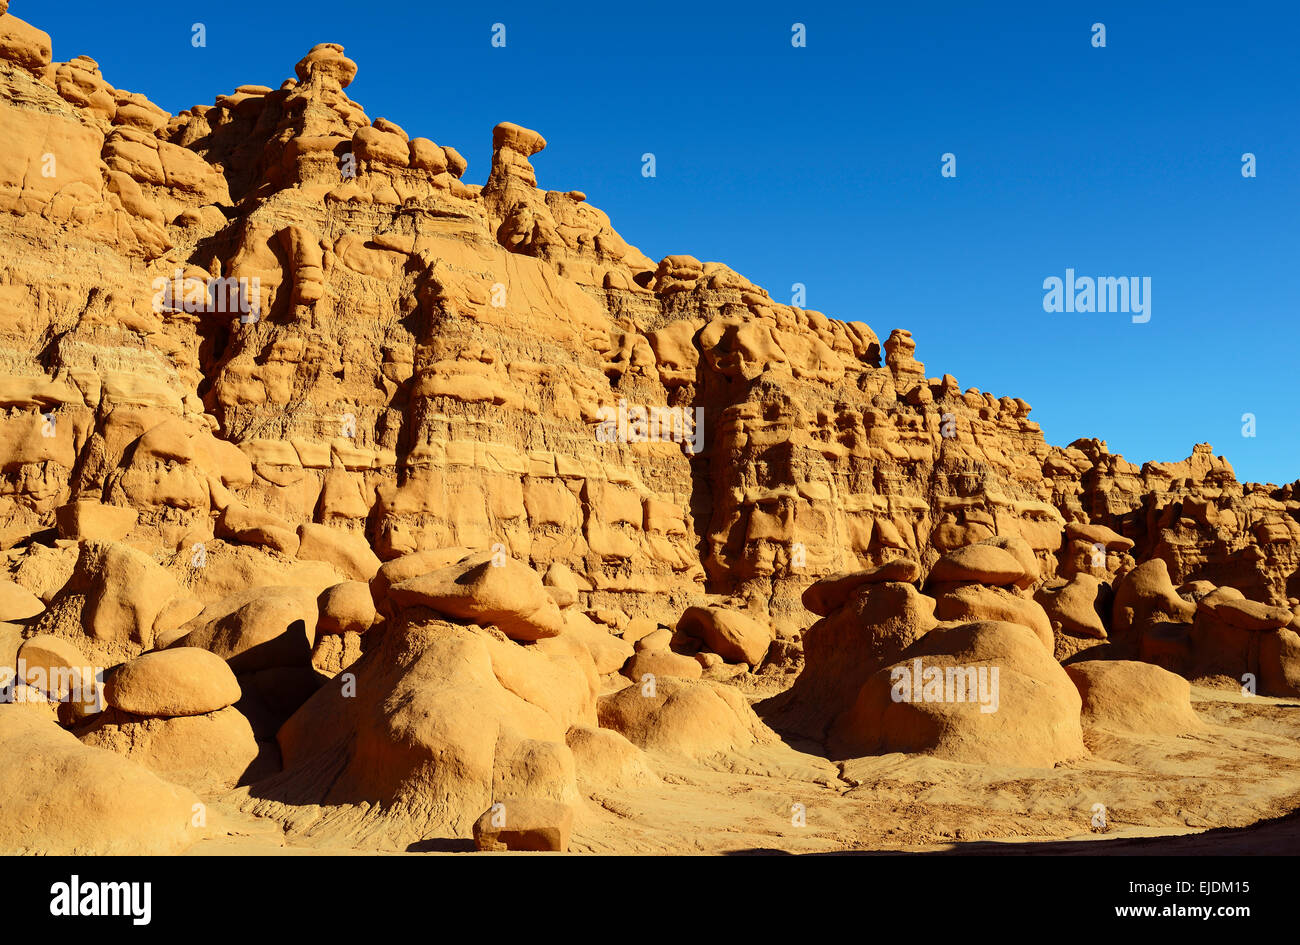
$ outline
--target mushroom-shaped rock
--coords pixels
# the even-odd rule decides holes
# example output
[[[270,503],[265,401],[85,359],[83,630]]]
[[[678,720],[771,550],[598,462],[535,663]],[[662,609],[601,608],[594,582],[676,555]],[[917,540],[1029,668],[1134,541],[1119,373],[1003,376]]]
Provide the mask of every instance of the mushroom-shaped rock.
[[[315,77],[325,76],[334,80],[341,88],[345,88],[352,82],[357,72],[357,64],[345,56],[343,46],[333,43],[320,43],[313,47],[304,58],[296,64],[295,71],[300,81],[307,83]]]
[[[1285,608],[1271,606],[1248,600],[1233,587],[1221,587],[1198,600],[1190,634],[1192,675],[1226,675],[1238,680],[1246,673],[1266,676],[1273,680],[1286,675],[1285,667],[1279,664],[1270,665],[1265,673],[1261,660],[1265,637],[1275,635],[1292,620],[1291,612]],[[1282,649],[1270,645],[1270,651],[1282,656]],[[1276,694],[1286,694],[1284,689]]]
[[[909,558],[897,558],[871,569],[848,573],[836,574],[819,580],[804,590],[801,598],[805,608],[820,616],[825,617],[845,604],[852,593],[863,585],[886,582],[913,583],[920,575],[920,566]]]
[[[1116,585],[1110,636],[1118,641],[1133,642],[1139,639],[1146,628],[1160,622],[1191,623],[1197,607],[1178,595],[1172,583],[1166,561],[1155,557],[1139,565],[1125,575]]]
[[[388,596],[394,608],[426,607],[448,616],[476,623],[482,626],[493,625],[513,640],[531,641],[559,635],[563,628],[563,620],[558,606],[543,585],[540,576],[531,568],[516,560],[483,552],[471,556],[456,564],[397,584],[390,588]]]
[[[1179,735],[1203,730],[1204,726],[1190,706],[1190,683],[1184,678],[1150,663],[1120,660],[1089,660],[1066,665],[1065,670],[1078,689],[1082,700],[1082,723],[1085,728],[1107,730],[1124,734],[1149,735]]]
[[[1105,551],[1116,552],[1126,552],[1134,548],[1134,542],[1103,525],[1071,522],[1065,525],[1065,535],[1067,540],[1073,540],[1082,541],[1092,546],[1101,545]]]
[[[1016,587],[1027,589],[1040,579],[1041,567],[1033,548],[1025,538],[1017,535],[1011,536],[993,536],[977,542],[977,546],[986,546],[1001,549],[1011,554],[1024,568],[1024,575],[1013,583]]]
[[[777,710],[792,729],[820,740],[828,723],[852,706],[863,684],[875,671],[899,658],[902,652],[936,625],[934,599],[920,593],[912,583],[889,582],[863,585],[853,592],[846,604],[803,633],[804,667],[791,689],[777,698]]]
[[[1202,598],[1197,605],[1198,611],[1206,611],[1229,625],[1245,630],[1260,631],[1273,630],[1285,627],[1292,619],[1292,612],[1286,608],[1267,605],[1241,597],[1233,588],[1221,588],[1215,592]],[[1225,595],[1226,591],[1235,591],[1233,596]]]
[[[428,549],[407,554],[383,563],[369,583],[374,601],[378,607],[386,600],[390,588],[395,584],[451,566],[475,552],[472,548],[458,547]]]
[[[772,640],[770,628],[744,613],[719,607],[690,607],[684,612],[677,625],[677,632],[701,641],[707,649],[733,663],[745,663],[756,667],[766,654]]]
[[[1003,621],[1019,624],[1032,630],[1049,652],[1054,651],[1055,641],[1050,622],[1043,608],[1036,602],[1004,588],[971,584],[961,586],[941,594],[936,599],[935,615],[939,620],[966,623],[982,621]]]
[[[144,654],[119,667],[105,684],[104,697],[109,706],[140,716],[161,718],[199,715],[220,710],[237,702],[241,695],[239,684],[226,661],[209,650],[193,647],[177,647]]]
[[[493,133],[493,149],[498,150],[506,148],[517,152],[525,157],[529,157],[539,152],[545,148],[547,143],[543,136],[537,132],[511,122],[502,122],[495,127]]]
[[[1028,575],[1025,565],[1006,549],[984,544],[975,544],[962,547],[949,552],[938,559],[930,572],[928,582],[933,583],[974,583],[996,586],[1012,585],[1024,580]]]
[[[284,773],[258,793],[292,809],[306,801],[328,805],[367,804],[362,823],[370,840],[399,848],[430,836],[470,837],[476,818],[494,803],[536,798],[572,804],[578,797],[572,757],[564,736],[575,725],[596,725],[594,668],[578,649],[565,649],[563,637],[523,647],[494,630],[454,625],[413,611],[403,614],[353,666],[354,684],[338,679],[325,683],[280,729],[277,736],[284,760]]]
[[[1081,572],[1073,576],[1067,584],[1054,588],[1040,588],[1035,594],[1035,600],[1042,606],[1053,626],[1072,636],[1105,641],[1107,633],[1101,614],[1109,612],[1109,586],[1092,575]]]

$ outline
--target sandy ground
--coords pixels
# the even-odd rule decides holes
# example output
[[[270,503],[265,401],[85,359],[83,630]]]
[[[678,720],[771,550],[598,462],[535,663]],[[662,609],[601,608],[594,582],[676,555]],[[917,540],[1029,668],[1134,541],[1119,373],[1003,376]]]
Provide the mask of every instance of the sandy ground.
[[[662,786],[593,793],[574,825],[571,852],[605,854],[945,853],[1014,854],[1271,854],[1300,852],[1300,784],[1300,703],[1194,686],[1193,707],[1209,728],[1192,736],[1131,738],[1092,733],[1086,737],[1091,756],[1050,770],[980,766],[898,754],[856,759],[838,764],[784,743],[697,763],[651,755]],[[278,824],[253,818],[217,801],[212,811],[218,835],[189,851],[198,855],[329,855],[361,852],[317,841],[310,845],[286,839]],[[412,854],[471,851],[470,840],[432,839],[412,847]],[[1105,805],[1106,829],[1093,826],[1097,804]]]

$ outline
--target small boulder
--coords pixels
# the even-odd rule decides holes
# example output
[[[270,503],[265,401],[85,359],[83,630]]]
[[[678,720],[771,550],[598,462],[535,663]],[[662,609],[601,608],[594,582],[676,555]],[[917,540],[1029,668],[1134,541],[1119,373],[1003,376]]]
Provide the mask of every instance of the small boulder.
[[[0,579],[0,622],[24,621],[39,615],[45,610],[45,606],[35,594],[13,581]]]
[[[473,828],[475,850],[482,852],[567,852],[573,819],[572,808],[567,804],[541,799],[512,799],[495,803],[475,821]]]
[[[1201,731],[1205,728],[1191,707],[1189,681],[1158,666],[1143,662],[1116,660],[1077,661],[1065,667],[1065,671],[1078,689],[1082,700],[1082,722],[1085,728],[1103,729],[1124,734],[1149,735],[1178,735]]]
[[[143,654],[118,668],[105,684],[104,696],[108,706],[143,717],[171,717],[199,715],[220,710],[239,701],[241,690],[234,674],[224,659],[208,650],[194,647],[177,647]]]
[[[364,633],[375,623],[377,615],[370,584],[358,581],[339,584],[326,589],[318,597],[318,619],[317,628],[319,634]]]
[[[732,663],[744,663],[756,667],[766,654],[772,642],[771,629],[744,613],[719,607],[690,607],[684,612],[677,625],[678,633],[700,640],[705,647]]]
[[[1006,549],[983,544],[975,544],[952,550],[938,559],[929,574],[928,581],[935,584],[952,583],[956,584],[975,583],[993,586],[1008,586],[1022,581],[1029,575],[1025,565]]]
[[[494,625],[509,638],[520,641],[533,641],[559,635],[564,627],[558,604],[546,591],[538,574],[525,564],[510,558],[502,559],[489,552],[481,552],[447,568],[404,581],[391,587],[388,596],[393,608],[425,607],[449,616],[484,626]]]
[[[355,581],[369,581],[375,576],[381,565],[379,558],[375,555],[364,535],[357,533],[344,531],[320,524],[306,523],[298,527],[299,544],[296,557],[301,560],[321,561],[334,567],[340,573]]]
[[[708,681],[673,678],[656,679],[652,692],[638,684],[601,697],[597,703],[600,727],[614,729],[643,750],[699,759],[725,752],[732,752],[762,743],[774,741],[776,736],[760,722],[745,697],[731,687]]]
[[[639,685],[647,674],[656,677],[676,677],[690,679],[698,679],[702,677],[703,669],[700,662],[689,656],[675,653],[668,649],[649,649],[637,651],[627,662],[622,671],[623,675]]]
[[[805,608],[820,616],[825,617],[845,604],[854,591],[863,585],[885,582],[914,583],[920,575],[920,567],[915,561],[905,558],[896,558],[872,569],[833,575],[819,580],[804,590],[801,600]]]

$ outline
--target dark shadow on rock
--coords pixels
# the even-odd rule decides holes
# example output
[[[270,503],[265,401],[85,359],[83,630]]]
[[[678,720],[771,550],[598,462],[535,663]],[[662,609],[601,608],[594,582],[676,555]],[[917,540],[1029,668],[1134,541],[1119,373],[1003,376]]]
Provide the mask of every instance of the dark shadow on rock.
[[[454,853],[467,852],[475,852],[474,840],[466,838],[429,838],[409,844],[406,849],[407,853],[434,852]]]

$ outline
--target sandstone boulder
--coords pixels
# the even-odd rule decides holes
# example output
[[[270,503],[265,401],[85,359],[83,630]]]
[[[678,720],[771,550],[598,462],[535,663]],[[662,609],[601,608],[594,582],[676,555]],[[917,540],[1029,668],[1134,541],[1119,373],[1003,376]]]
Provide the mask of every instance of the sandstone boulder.
[[[317,608],[316,596],[309,589],[288,587],[271,587],[254,589],[228,597],[208,607],[187,625],[188,631],[168,647],[196,647],[211,651],[228,663],[233,672],[240,674],[270,667],[307,665],[316,636]]]
[[[16,706],[0,706],[0,751],[7,761],[0,769],[0,794],[4,799],[5,816],[0,819],[0,848],[5,854],[78,855],[173,855],[184,851],[204,834],[194,824],[199,801],[192,793],[110,752],[86,746],[54,724]]]
[[[473,832],[476,851],[485,852],[525,851],[530,852],[567,852],[572,828],[573,815],[571,806],[545,800],[529,799],[499,802],[487,810],[475,821]]]
[[[237,702],[242,694],[234,674],[224,659],[208,650],[194,647],[176,647],[166,650],[147,653],[117,668],[105,683],[104,698],[109,706],[137,716],[159,718],[201,715],[218,711]]]
[[[896,558],[877,567],[863,571],[832,575],[815,582],[803,591],[802,598],[803,605],[815,614],[824,617],[843,606],[853,592],[863,585],[882,582],[913,583],[920,577],[920,566],[908,558]]]
[[[42,613],[46,607],[38,597],[22,586],[12,581],[0,579],[0,621],[6,622],[25,621]]]
[[[1178,735],[1205,730],[1190,704],[1190,684],[1183,678],[1159,667],[1144,662],[1096,660],[1075,662],[1064,669],[1078,689],[1082,700],[1082,723],[1084,727],[1137,735]]]
[[[574,756],[576,775],[580,786],[587,788],[613,789],[642,787],[660,782],[659,778],[650,768],[643,752],[619,733],[611,729],[587,726],[574,726],[567,732],[566,741]]]
[[[1002,621],[1019,624],[1033,631],[1050,653],[1055,649],[1055,641],[1050,622],[1044,609],[1035,601],[1004,588],[971,584],[959,586],[936,596],[935,617],[942,621],[964,623],[984,621]]]
[[[905,651],[899,661],[873,674],[863,685],[853,706],[835,721],[827,743],[835,758],[894,752],[930,754],[950,760],[988,764],[1045,767],[1085,755],[1080,720],[1081,701],[1077,689],[1031,630],[1018,624],[988,621],[932,630]]]
[[[772,741],[774,736],[759,720],[744,697],[729,687],[707,681],[676,678],[657,679],[651,695],[640,683],[601,697],[598,708],[601,727],[612,729],[646,751],[699,759]]]
[[[683,614],[677,625],[678,633],[697,639],[709,650],[734,663],[745,663],[753,667],[761,663],[772,641],[771,629],[746,614],[720,607],[690,607]]]
[[[366,582],[345,582],[326,589],[318,598],[318,614],[317,629],[319,634],[364,633],[375,623],[377,616],[370,585]]]
[[[786,727],[815,739],[822,739],[829,724],[853,705],[863,684],[879,669],[899,658],[903,651],[936,625],[935,600],[920,593],[912,583],[889,582],[864,585],[852,593],[844,606],[814,624],[803,636],[804,667],[788,692],[773,698],[771,707]]]
[[[426,607],[451,617],[497,627],[512,640],[530,641],[559,635],[563,628],[563,620],[555,600],[546,592],[539,575],[529,567],[513,559],[501,559],[490,553],[478,553],[452,566],[401,582],[390,588],[388,596],[394,607]]]
[[[930,570],[928,582],[937,584],[950,583],[975,583],[993,586],[1005,586],[1024,581],[1030,575],[1026,565],[1008,550],[991,545],[973,544],[949,552],[940,558]]]
[[[212,712],[164,718],[136,716],[126,712],[112,711],[100,714],[76,732],[83,744],[113,752],[173,783],[182,785],[204,796],[218,794],[236,786],[253,766],[260,750],[250,723],[236,708],[227,706]]]
[[[332,566],[340,573],[355,581],[368,581],[376,575],[381,563],[370,547],[364,536],[357,533],[348,532],[322,525],[308,523],[299,526],[297,555],[299,559],[324,562]]]
[[[700,679],[703,674],[703,668],[699,661],[690,656],[674,652],[666,648],[641,649],[627,660],[621,671],[623,675],[640,686],[648,676],[657,679],[661,677],[675,677],[687,679]]]

